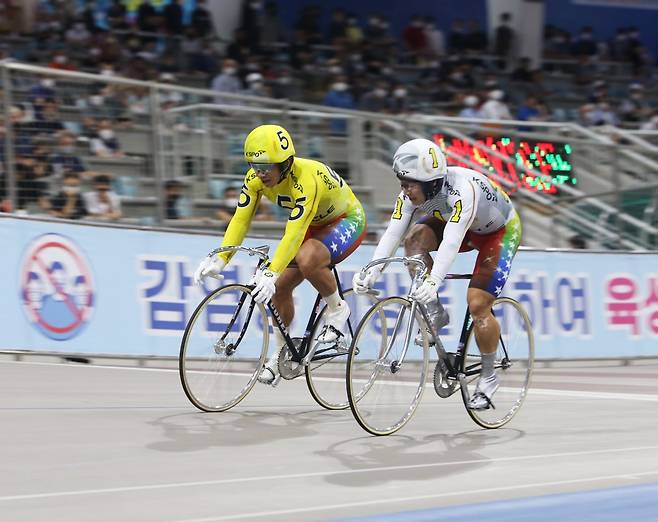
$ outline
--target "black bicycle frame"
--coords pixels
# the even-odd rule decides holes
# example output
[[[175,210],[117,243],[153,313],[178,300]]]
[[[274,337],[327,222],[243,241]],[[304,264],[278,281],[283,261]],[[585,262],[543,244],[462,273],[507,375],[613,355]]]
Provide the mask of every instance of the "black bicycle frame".
[[[267,304],[272,315],[275,324],[282,334],[292,354],[292,361],[299,362],[308,352],[308,346],[313,327],[319,313],[319,306],[321,297],[318,293],[307,324],[301,345],[297,348],[294,343],[288,332],[288,328],[284,325],[282,320],[278,311],[271,301]],[[225,332],[221,337],[223,341],[232,329],[243,306],[248,295],[247,293],[243,293]],[[251,300],[248,312],[240,333],[233,346],[238,346],[245,334],[255,307],[255,301]],[[313,359],[314,361],[335,357],[335,354],[321,355],[328,351],[333,351],[333,348],[325,348],[317,351]],[[339,295],[342,300],[344,296],[336,268],[331,267],[337,284]],[[348,320],[348,327],[351,335],[353,335],[351,321]],[[262,264],[261,260],[258,265],[257,270]]]
[[[288,328],[283,323],[278,311],[271,301],[267,304],[275,323],[281,332],[292,355],[292,360],[299,363],[308,352],[308,347],[313,327],[319,313],[319,306],[321,298],[320,294],[318,293],[310,316],[306,326],[302,342],[298,349],[294,344],[288,332]],[[335,357],[335,354],[327,355],[321,355],[328,351],[332,351],[332,348],[326,348],[317,351],[313,358],[314,361]],[[342,300],[344,296],[336,268],[332,266],[332,271],[336,280],[338,292]],[[353,335],[351,323],[348,319],[348,326],[351,335]]]

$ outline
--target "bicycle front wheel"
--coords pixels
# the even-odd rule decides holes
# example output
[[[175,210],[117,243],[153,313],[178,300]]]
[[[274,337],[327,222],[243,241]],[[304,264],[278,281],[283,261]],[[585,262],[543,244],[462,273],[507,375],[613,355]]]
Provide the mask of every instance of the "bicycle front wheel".
[[[344,299],[350,308],[351,313],[349,323],[345,328],[345,335],[336,342],[329,345],[319,344],[315,347],[315,355],[306,368],[306,379],[309,390],[316,402],[326,409],[335,410],[345,409],[349,406],[345,382],[348,350],[352,340],[352,332],[361,316],[378,300],[372,294],[356,295],[351,288],[343,292]],[[312,350],[314,341],[320,333],[326,322],[327,307],[325,305],[318,315],[311,334],[310,341]]]
[[[468,415],[480,426],[491,429],[501,427],[510,421],[519,410],[528,392],[534,360],[534,339],[531,322],[524,308],[516,301],[510,298],[504,297],[495,300],[492,309],[493,313],[501,328],[495,359],[495,370],[500,382],[500,386],[492,398],[494,408],[483,410],[472,410],[467,408]],[[481,355],[472,329],[466,343],[466,355],[462,371],[466,377],[467,388],[470,396],[474,394],[481,367]],[[466,401],[466,395],[461,395]]]
[[[196,308],[187,325],[183,336],[179,358],[179,372],[183,388],[189,400],[202,411],[217,412],[228,410],[240,402],[254,386],[266,355],[269,337],[267,312],[262,304],[255,303],[250,294],[251,288],[241,285],[233,284],[219,288],[207,296]]]
[[[401,297],[390,297],[375,304],[362,319],[354,335],[347,362],[347,389],[350,407],[355,418],[362,428],[374,435],[389,435],[403,427],[412,417],[422,397],[428,372],[429,348],[425,322],[420,311],[416,308],[412,316],[413,303]],[[421,344],[416,343],[417,336]]]

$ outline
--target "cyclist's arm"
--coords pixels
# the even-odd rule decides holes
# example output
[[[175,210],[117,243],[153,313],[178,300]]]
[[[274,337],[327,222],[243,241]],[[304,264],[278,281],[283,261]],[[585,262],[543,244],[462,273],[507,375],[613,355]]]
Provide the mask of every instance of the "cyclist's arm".
[[[443,234],[443,238],[434,257],[434,262],[431,274],[433,278],[442,282],[456,257],[467,232],[474,219],[479,199],[479,193],[468,180],[455,186],[459,195],[449,196],[448,203],[452,206],[453,210],[450,217],[446,223]]]
[[[372,259],[378,259],[392,256],[409,227],[415,209],[409,200],[401,193],[396,200],[394,210],[388,225],[377,246],[373,255]],[[372,269],[380,272],[384,269],[384,265],[378,265]]]
[[[235,213],[231,219],[225,233],[221,246],[237,246],[241,245],[248,231],[262,194],[262,192],[258,190],[256,185],[253,181],[255,177],[248,174],[242,187]],[[226,252],[218,255],[228,263],[236,252]]]
[[[303,177],[298,185],[300,187],[292,190],[286,206],[292,209],[282,238],[274,254],[270,267],[271,272],[279,273],[283,271],[296,255],[304,239],[307,230],[318,209],[319,201],[319,188],[313,175]],[[288,197],[283,194],[278,197]]]

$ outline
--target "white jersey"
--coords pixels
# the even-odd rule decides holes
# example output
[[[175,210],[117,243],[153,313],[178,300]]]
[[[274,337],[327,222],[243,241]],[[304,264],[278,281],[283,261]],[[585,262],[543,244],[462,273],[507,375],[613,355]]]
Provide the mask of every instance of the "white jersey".
[[[490,234],[502,228],[513,214],[514,207],[506,193],[486,176],[474,170],[460,167],[448,167],[442,188],[435,197],[419,206],[413,205],[403,192],[399,193],[390,222],[375,251],[373,259],[391,256],[412,223],[423,215],[432,216],[446,222],[443,238],[435,257],[432,275],[442,281],[457,254],[465,236],[468,231],[478,234]]]

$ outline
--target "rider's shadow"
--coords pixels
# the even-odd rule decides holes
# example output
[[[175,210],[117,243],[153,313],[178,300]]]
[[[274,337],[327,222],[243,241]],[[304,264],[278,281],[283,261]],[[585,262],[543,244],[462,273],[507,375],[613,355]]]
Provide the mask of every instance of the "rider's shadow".
[[[321,430],[322,417],[323,411],[291,412],[271,412],[258,409],[235,412],[209,413],[189,412],[161,417],[148,422],[161,429],[165,439],[148,444],[147,448],[158,451],[172,452],[198,451],[214,447],[225,447],[269,444],[273,441],[312,436],[317,435]]]
[[[394,435],[386,437],[361,437],[340,442],[315,453],[336,459],[348,470],[373,469],[368,471],[338,473],[327,476],[325,480],[330,483],[350,487],[361,487],[384,484],[392,481],[403,480],[419,480],[456,475],[489,465],[489,459],[479,452],[487,446],[510,442],[526,435],[524,431],[508,428],[501,428],[494,431],[473,430],[455,434],[435,434],[420,438],[403,435]]]

